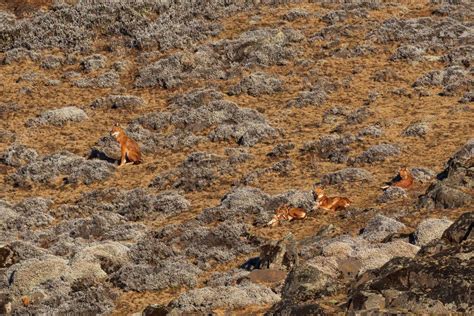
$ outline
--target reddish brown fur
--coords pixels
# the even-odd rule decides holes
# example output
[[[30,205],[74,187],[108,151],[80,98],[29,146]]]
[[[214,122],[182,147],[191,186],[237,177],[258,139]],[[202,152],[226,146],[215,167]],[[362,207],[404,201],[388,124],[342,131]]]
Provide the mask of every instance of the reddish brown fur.
[[[29,306],[30,304],[30,298],[27,296],[23,296],[22,298],[22,302],[25,307]]]
[[[413,175],[412,175],[408,169],[404,167],[405,168],[401,168],[399,172],[399,175],[401,178],[402,179],[398,181],[393,183],[392,186],[394,186],[406,189],[413,185],[414,179]]]
[[[123,129],[117,126],[116,126],[111,130],[110,134],[115,137],[116,140],[120,143],[121,147],[121,158],[119,166],[126,164],[127,160],[135,164],[141,163],[141,154],[140,149],[137,143],[132,139],[128,137]]]
[[[315,188],[314,191],[315,198],[317,201],[315,208],[321,208],[327,210],[336,211],[345,209],[347,207],[352,203],[348,198],[336,196],[337,197],[329,197],[325,195],[324,190],[323,188]]]
[[[303,219],[306,217],[306,213],[305,209],[301,208],[290,208],[289,206],[285,205],[276,210],[275,209],[275,214],[273,218],[268,224],[269,226],[273,226],[277,224],[281,220],[286,220],[291,221],[294,219]]]

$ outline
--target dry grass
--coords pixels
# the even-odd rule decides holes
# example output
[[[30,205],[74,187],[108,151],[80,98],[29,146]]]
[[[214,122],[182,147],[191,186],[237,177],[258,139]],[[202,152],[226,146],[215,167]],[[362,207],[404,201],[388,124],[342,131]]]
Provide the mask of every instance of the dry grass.
[[[47,9],[53,4],[53,0],[3,0],[0,4],[0,10],[9,11],[15,14],[17,17],[22,18],[31,15],[39,9]]]
[[[242,107],[253,108],[263,112],[272,125],[284,129],[286,134],[277,142],[292,142],[297,146],[289,155],[295,168],[289,175],[283,178],[273,174],[263,176],[253,185],[272,195],[294,189],[307,190],[326,173],[335,171],[346,166],[321,161],[299,152],[304,143],[329,133],[335,126],[320,125],[324,111],[334,106],[343,105],[351,109],[360,108],[370,91],[376,91],[381,95],[369,108],[375,114],[364,122],[365,126],[378,122],[384,124],[384,134],[381,138],[369,140],[361,147],[355,149],[355,153],[362,152],[367,146],[383,142],[400,144],[403,153],[383,163],[365,166],[374,176],[374,181],[367,184],[349,184],[328,188],[329,194],[341,193],[354,201],[354,206],[361,209],[375,206],[374,201],[380,194],[380,186],[395,175],[400,166],[423,166],[439,172],[449,157],[473,135],[474,112],[449,113],[460,96],[441,98],[433,88],[429,97],[396,97],[390,92],[397,88],[408,88],[423,73],[444,67],[440,63],[427,61],[411,64],[404,62],[389,62],[388,58],[397,47],[385,46],[382,54],[348,59],[329,57],[318,62],[314,67],[318,74],[339,80],[352,77],[350,89],[338,89],[322,107],[287,108],[285,104],[304,88],[303,76],[310,75],[295,65],[269,67],[264,71],[285,77],[287,90],[281,93],[257,98],[245,95],[228,97]],[[15,132],[18,142],[35,149],[41,154],[50,154],[64,149],[85,157],[96,141],[107,133],[115,121],[124,125],[147,112],[165,110],[168,97],[185,90],[134,89],[132,85],[137,66],[134,61],[135,55],[108,55],[110,63],[125,59],[132,64],[132,71],[120,81],[127,93],[142,97],[147,105],[135,111],[93,110],[88,106],[94,99],[117,91],[113,89],[79,89],[65,82],[55,87],[48,87],[40,83],[16,82],[20,74],[33,71],[47,78],[59,78],[64,71],[78,71],[78,65],[67,66],[60,70],[45,70],[31,62],[1,66],[0,72],[1,102],[15,101],[21,107],[0,123],[0,128]],[[30,191],[14,188],[5,181],[15,169],[2,167],[0,171],[0,198],[17,201],[29,196],[50,196],[57,204],[75,202],[82,192],[101,188],[116,187],[127,189],[146,187],[157,174],[175,167],[192,151],[222,153],[224,147],[235,147],[235,144],[207,143],[196,148],[177,152],[166,150],[145,156],[145,164],[118,169],[109,180],[87,186],[67,186],[56,188],[33,187]],[[280,16],[297,4],[275,9],[263,8],[257,14],[261,16],[260,21],[249,23],[251,15],[243,12],[223,21],[224,29],[218,38],[233,38],[245,30],[267,26],[288,25],[301,31],[309,37],[325,25],[316,17],[291,23],[280,20]],[[357,218],[343,218],[337,214],[312,214],[306,220],[284,225],[277,229],[259,228],[254,233],[266,238],[277,239],[292,231],[299,239],[313,234],[328,223],[334,224],[340,232],[356,234],[370,216],[369,212]],[[84,109],[89,116],[88,120],[62,128],[50,127],[31,129],[25,127],[25,121],[45,110],[73,104]],[[177,296],[183,289],[155,292],[124,292],[118,302],[114,315],[132,314],[152,303],[166,303]],[[230,179],[223,185],[215,186],[205,191],[186,194],[193,206],[191,212],[179,215],[164,223],[145,223],[154,227],[187,221],[206,208],[218,205],[220,198],[231,188]],[[370,13],[369,19],[353,21],[361,25],[384,20],[391,16],[419,17],[430,15],[430,7],[406,0],[398,5]],[[243,175],[256,168],[269,166],[274,162],[264,156],[278,143],[263,142],[248,150],[256,158],[238,168],[238,174]],[[408,199],[382,206],[382,212],[394,215],[411,208],[418,195],[425,191],[427,184],[414,187]],[[425,138],[402,137],[401,132],[411,122],[418,120],[428,121],[433,129]],[[21,15],[30,10],[49,5],[51,1],[7,1],[0,5]],[[401,79],[389,82],[375,82],[370,78],[376,70],[392,68]],[[302,58],[310,59],[322,51],[323,42],[313,42],[303,45]],[[224,92],[238,80],[226,82],[197,80],[192,86],[214,85]],[[408,226],[413,227],[423,218],[428,215],[427,211],[420,211],[401,218]],[[346,42],[342,41],[340,45],[352,45],[364,42],[365,32],[356,33]],[[439,211],[428,214],[433,217],[456,218],[463,210],[450,212]],[[310,12],[327,12],[329,8],[314,4],[299,5]],[[261,314],[267,307],[259,306],[235,312],[239,314]],[[29,86],[32,92],[30,96],[19,93],[20,87]],[[225,269],[241,264],[245,257],[218,269]],[[348,126],[346,131],[352,133],[361,128]],[[362,66],[361,72],[352,75],[355,66]],[[0,152],[10,145],[3,142],[0,146]],[[97,47],[104,45],[99,40]],[[44,53],[61,54],[53,51]]]

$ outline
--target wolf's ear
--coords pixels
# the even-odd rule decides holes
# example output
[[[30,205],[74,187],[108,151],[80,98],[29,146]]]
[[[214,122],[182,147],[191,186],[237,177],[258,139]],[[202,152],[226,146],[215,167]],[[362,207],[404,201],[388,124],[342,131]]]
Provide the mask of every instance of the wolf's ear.
[[[119,127],[119,123],[117,121],[114,125],[114,126]]]

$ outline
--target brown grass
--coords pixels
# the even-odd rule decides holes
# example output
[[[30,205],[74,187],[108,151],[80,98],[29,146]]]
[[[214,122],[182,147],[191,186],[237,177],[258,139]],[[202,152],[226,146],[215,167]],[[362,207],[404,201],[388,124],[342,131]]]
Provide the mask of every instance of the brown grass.
[[[319,127],[324,110],[341,104],[354,110],[362,105],[370,91],[377,91],[381,96],[369,107],[374,114],[363,125],[379,122],[384,125],[384,135],[379,139],[370,139],[354,151],[361,152],[369,146],[382,142],[396,143],[402,147],[402,154],[383,163],[364,166],[374,174],[374,181],[367,184],[346,184],[328,189],[328,195],[342,194],[352,199],[354,208],[376,207],[374,200],[381,194],[380,185],[396,175],[400,166],[423,166],[439,172],[449,157],[473,135],[474,112],[454,113],[448,112],[461,96],[447,97],[438,96],[439,89],[431,89],[428,97],[396,97],[390,92],[396,88],[410,89],[411,84],[423,73],[444,67],[441,63],[426,61],[411,64],[404,62],[389,62],[388,57],[397,49],[395,45],[384,46],[383,53],[366,57],[345,59],[332,57],[317,61],[313,68],[318,74],[339,80],[352,76],[350,89],[338,89],[322,107],[286,108],[286,102],[296,96],[304,87],[303,76],[308,75],[304,69],[294,65],[268,67],[265,71],[286,77],[287,91],[257,98],[245,95],[228,97],[242,107],[253,108],[263,112],[273,126],[285,129],[285,135],[276,142],[260,143],[248,150],[256,159],[241,166],[237,172],[241,176],[256,168],[270,166],[273,162],[264,156],[279,142],[293,142],[296,146],[289,156],[296,167],[285,179],[274,174],[264,175],[253,185],[274,195],[293,189],[307,190],[326,173],[338,170],[346,166],[317,160],[309,155],[302,155],[298,150],[305,142],[317,139],[335,127],[325,124]],[[1,66],[0,72],[1,102],[17,102],[20,108],[0,123],[1,128],[15,132],[19,142],[35,149],[41,154],[49,154],[61,150],[67,150],[85,157],[94,143],[109,130],[116,120],[123,125],[148,112],[165,110],[168,97],[186,89],[181,88],[170,91],[156,88],[134,89],[132,85],[138,66],[134,61],[135,56],[128,54],[123,56],[109,55],[109,63],[125,59],[133,65],[132,70],[121,82],[127,93],[142,97],[146,102],[146,106],[135,111],[93,110],[88,106],[95,99],[116,91],[112,89],[79,89],[65,82],[56,87],[47,87],[40,83],[16,82],[20,74],[32,71],[49,78],[59,78],[63,72],[71,70],[78,71],[78,65],[67,66],[60,70],[45,70],[31,62]],[[112,187],[127,189],[146,187],[155,176],[178,165],[192,151],[205,151],[223,154],[223,147],[236,147],[236,144],[207,143],[196,148],[177,152],[165,150],[144,157],[145,162],[137,166],[128,166],[118,170],[109,180],[87,186],[81,185],[56,188],[33,187],[30,191],[14,188],[5,180],[15,169],[3,167],[0,171],[0,197],[14,202],[30,196],[52,197],[56,204],[74,202],[83,191]],[[355,218],[343,218],[337,213],[310,213],[306,220],[283,225],[276,229],[256,227],[254,233],[265,238],[278,239],[291,231],[298,239],[312,235],[325,225],[332,223],[341,232],[355,234],[374,213],[366,212]],[[253,14],[240,13],[223,21],[224,29],[218,38],[231,38],[248,29],[269,26],[287,25],[300,30],[309,37],[326,25],[315,17],[290,23],[282,20],[278,17],[297,4],[274,8],[262,8],[258,13],[262,18],[258,22],[248,23]],[[71,105],[82,107],[90,118],[79,124],[71,124],[64,128],[49,127],[33,129],[25,128],[25,121],[47,109]],[[191,212],[179,215],[166,222],[144,223],[152,227],[187,221],[207,208],[218,205],[220,199],[231,187],[230,177],[221,185],[215,186],[205,191],[186,194],[193,206]],[[114,315],[132,314],[153,303],[167,303],[181,293],[183,289],[155,292],[125,292],[118,301]],[[430,15],[430,7],[410,1],[370,13],[370,19],[353,21],[361,26],[375,21],[382,21],[392,16],[418,17]],[[418,185],[411,190],[407,199],[381,206],[381,212],[392,215],[411,209],[419,194],[423,193],[428,184]],[[412,228],[424,217],[447,217],[454,220],[464,209],[452,211],[412,212],[400,219]],[[7,1],[0,4],[0,9],[7,8],[20,16],[35,9],[49,5],[51,1]],[[401,137],[402,130],[411,122],[417,120],[430,121],[432,131],[425,138]],[[386,68],[392,68],[401,79],[390,82],[375,82],[371,78],[374,72]],[[309,59],[323,51],[324,41],[304,44],[301,57]],[[238,80],[228,82],[197,80],[192,86],[211,84],[225,91]],[[352,45],[364,42],[365,32],[356,32],[347,42],[343,41],[339,45]],[[301,4],[307,11],[324,13],[329,9],[316,4]],[[259,306],[236,312],[261,314],[268,306]],[[24,86],[32,88],[31,96],[20,94],[19,89]],[[215,270],[240,265],[245,257]],[[361,126],[348,126],[346,131],[354,134]],[[351,75],[355,66],[363,66],[360,73]],[[0,152],[10,145],[0,142]],[[43,53],[61,54],[57,50]],[[104,45],[99,41],[97,47]]]

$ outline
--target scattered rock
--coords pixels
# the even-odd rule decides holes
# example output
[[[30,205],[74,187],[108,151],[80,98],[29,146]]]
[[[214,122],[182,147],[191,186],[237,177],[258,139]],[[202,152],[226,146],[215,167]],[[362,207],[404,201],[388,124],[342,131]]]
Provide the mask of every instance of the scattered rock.
[[[31,162],[37,159],[38,155],[36,151],[23,145],[18,143],[15,143],[9,147],[0,157],[0,162],[9,166],[18,167]]]
[[[459,190],[445,185],[441,183],[435,183],[430,186],[425,194],[420,197],[420,206],[425,207],[429,209],[436,208],[456,208],[466,206],[470,204],[473,198],[470,195]]]
[[[350,112],[347,108],[339,106],[337,106],[329,109],[324,112],[323,117],[323,123],[326,123],[331,124],[336,123],[339,119],[344,118],[348,116]]]
[[[416,61],[421,61],[425,52],[425,49],[416,46],[410,45],[403,45],[398,48],[397,49],[395,53],[389,59],[393,61],[397,60]]]
[[[407,196],[405,189],[399,187],[393,186],[391,186],[384,190],[384,192],[377,198],[377,202],[381,203],[385,203],[389,202],[403,198],[406,198]]]
[[[117,286],[127,291],[147,291],[151,290],[156,291],[168,288],[174,288],[183,286],[192,287],[196,287],[198,275],[203,272],[194,265],[189,263],[185,258],[174,257],[170,259],[158,262],[154,265],[138,264],[127,264],[111,275],[111,281]]]
[[[346,122],[348,125],[360,124],[373,114],[366,106],[365,106],[358,108],[347,115]]]
[[[104,68],[106,64],[107,58],[102,55],[97,54],[89,56],[88,56],[83,59],[80,63],[82,69],[86,72],[91,72],[101,68]]]
[[[464,67],[458,66],[451,66],[441,71],[437,70],[429,72],[417,79],[413,85],[414,87],[425,86],[442,86],[443,90],[439,95],[448,96],[452,96],[460,91],[464,92],[469,89],[471,80],[467,71]]]
[[[430,185],[425,194],[420,197],[418,203],[419,207],[434,208],[454,208],[466,206],[470,204],[472,200],[472,196],[468,193],[474,186],[474,181],[471,170],[474,153],[474,140],[471,139],[452,156],[447,163],[444,171],[437,176],[439,181]]]
[[[433,171],[429,169],[421,167],[413,167],[415,168],[411,168],[410,171],[414,178],[419,181],[423,182],[427,182],[435,178],[436,177],[436,173]]]
[[[157,194],[152,194],[141,188],[125,191],[114,189],[110,189],[99,191],[94,191],[87,195],[83,196],[80,205],[88,206],[93,208],[95,212],[102,210],[119,214],[130,221],[148,220],[150,221],[160,219],[179,214],[186,211],[190,208],[190,202],[186,200],[183,196],[174,191],[164,191]]]
[[[296,247],[296,242],[291,234],[280,241],[276,242],[272,242],[261,247],[259,259],[259,269],[275,269],[285,271],[289,271],[298,264],[298,257]]]
[[[151,305],[150,305],[145,308],[142,313],[142,316],[164,316],[168,315],[171,309],[170,308],[163,305],[155,304]]]
[[[259,220],[261,224],[267,223],[273,215],[265,208],[270,202],[270,196],[257,189],[249,187],[242,187],[240,188],[236,188],[222,197],[221,205],[213,208],[205,209],[203,213],[198,216],[198,220],[208,223],[216,221],[225,221],[226,219],[230,219],[234,221],[242,221],[249,218],[253,215],[254,218]]]
[[[229,95],[238,95],[242,93],[246,93],[251,96],[257,97],[263,95],[270,95],[283,90],[283,82],[278,78],[265,73],[258,72],[250,75],[241,80],[240,83],[230,88],[228,92]]]
[[[73,81],[73,85],[79,88],[111,88],[119,85],[120,75],[115,71],[112,70],[101,74],[95,77],[85,78],[80,78]]]
[[[42,113],[36,118],[28,120],[26,124],[29,127],[33,127],[45,125],[63,126],[69,122],[80,122],[88,118],[87,114],[81,109],[72,105],[67,107],[59,108],[60,109],[49,110]]]
[[[291,107],[302,107],[310,105],[319,106],[320,106],[324,104],[327,98],[327,96],[326,92],[316,89],[308,91],[302,91],[297,97],[297,98],[288,102],[288,106]]]
[[[267,156],[271,158],[279,158],[277,157],[287,156],[291,150],[292,150],[295,148],[295,144],[294,144],[290,142],[288,143],[283,143],[279,144],[272,149],[273,150],[268,153],[267,152]]]
[[[176,109],[172,112],[164,112],[152,113],[138,119],[134,125],[129,126],[127,131],[134,139],[141,141],[149,147],[171,147],[175,143],[187,143],[191,142],[190,146],[200,140],[193,133],[206,131],[208,139],[212,141],[234,141],[241,146],[252,146],[265,139],[274,138],[278,135],[278,131],[269,125],[265,117],[256,110],[238,107],[235,103],[221,99],[221,95],[213,90],[200,90],[172,99],[172,107]],[[169,137],[164,137],[156,132],[170,125],[175,126],[177,133]]]
[[[268,174],[275,173],[281,176],[286,176],[294,169],[291,159],[286,159],[278,162],[269,167],[265,168],[258,168],[245,175],[239,182],[245,185],[249,185],[256,181],[263,176]]]
[[[139,70],[139,74],[135,82],[135,87],[141,88],[159,86],[163,88],[173,88],[181,84],[183,77],[182,72],[184,71],[184,67],[181,62],[181,55],[174,55],[169,57],[162,59],[149,66],[145,66],[145,67]]]
[[[371,125],[359,131],[357,134],[358,137],[370,136],[375,137],[379,137],[383,135],[383,131],[379,126],[373,125]]]
[[[472,299],[469,295],[469,286],[473,277],[471,268],[473,247],[472,238],[467,237],[442,247],[430,246],[431,252],[422,249],[415,258],[395,258],[380,268],[361,275],[350,295],[349,306],[349,311],[360,311],[375,307],[390,311],[397,311],[404,310],[415,313],[425,312],[436,313],[450,313],[455,312],[472,313]],[[464,226],[467,218],[471,217],[470,225],[472,226],[472,212],[464,215],[447,230],[438,244],[444,242],[442,238],[446,238],[450,230],[455,231]],[[462,234],[466,235],[464,229]],[[406,282],[408,277],[410,282]]]
[[[48,55],[43,58],[41,63],[41,67],[47,69],[56,69],[61,67],[64,62],[64,59],[61,57],[56,56],[52,55]]]
[[[132,110],[139,107],[144,106],[144,100],[140,97],[129,95],[109,95],[109,96],[97,99],[91,103],[91,108],[101,108],[122,109]]]
[[[362,163],[367,163],[371,164],[375,162],[380,162],[385,161],[388,157],[395,156],[399,155],[401,152],[399,147],[395,145],[391,144],[381,144],[379,145],[375,145],[371,147],[360,155],[354,158],[350,158],[349,162],[353,164]]]
[[[304,144],[302,151],[306,153],[315,153],[318,157],[337,163],[342,163],[346,162],[348,158],[348,154],[351,149],[348,145],[349,145],[355,141],[355,136],[348,134],[343,135],[337,134],[332,134],[323,136],[317,141],[309,142]]]
[[[7,246],[2,246],[4,247],[0,247],[0,268],[2,269],[7,268],[16,263],[16,255],[14,251],[11,247]]]
[[[9,65],[9,64],[22,62],[28,60],[36,61],[40,58],[39,54],[33,51],[29,50],[25,48],[15,48],[5,52],[4,58],[3,60],[3,64]]]
[[[309,16],[309,14],[306,10],[298,8],[294,8],[296,9],[292,9],[285,13],[282,17],[283,19],[291,22],[296,20],[298,19],[305,18]]]
[[[382,70],[377,70],[372,77],[373,80],[377,82],[390,82],[397,81],[401,80],[401,79],[395,71],[391,69],[384,69]]]
[[[197,152],[190,155],[175,169],[164,173],[155,178],[149,186],[163,189],[169,187],[177,189],[182,189],[187,192],[196,191],[200,191],[210,186],[218,181],[220,177],[227,175],[233,171],[234,167],[226,157],[201,152]]]
[[[15,186],[27,188],[33,183],[48,185],[52,186],[58,183],[58,179],[61,184],[72,184],[79,183],[90,184],[96,181],[102,181],[111,176],[115,168],[110,164],[106,162],[98,160],[88,160],[68,152],[61,152],[55,154],[49,155],[33,161],[19,168],[15,174],[11,175],[11,179]]]
[[[470,103],[474,102],[474,92],[466,92],[463,96],[458,102],[461,103]]]
[[[404,224],[386,216],[378,214],[369,221],[363,231],[361,235],[362,238],[371,242],[381,242],[389,235],[403,231],[406,227]]]
[[[50,79],[52,80],[46,80],[45,83],[46,86],[58,86],[62,83],[61,82],[60,80]]]
[[[332,185],[347,182],[359,182],[357,181],[367,182],[371,181],[373,177],[371,173],[365,169],[357,168],[346,168],[333,173],[326,174],[322,177],[321,182],[324,185]]]
[[[224,308],[229,311],[251,305],[262,305],[273,304],[280,300],[280,296],[276,294],[270,289],[266,287],[252,283],[243,285],[231,286],[207,287],[191,290],[183,294],[169,304],[173,312],[181,313],[190,312],[211,312],[212,310]]]
[[[16,134],[12,132],[5,130],[0,129],[0,142],[2,142],[6,144],[9,143],[14,142],[16,139]]]
[[[402,133],[403,136],[409,136],[422,137],[426,135],[429,130],[429,126],[426,123],[422,122],[418,122],[416,123],[410,124]]]
[[[424,246],[432,241],[441,237],[446,229],[454,223],[450,220],[442,219],[429,218],[420,222],[414,234],[416,244],[420,246]]]
[[[34,228],[45,227],[52,223],[54,221],[54,217],[50,215],[50,211],[49,209],[52,203],[51,200],[39,197],[34,198],[27,198],[15,205],[12,209],[16,214],[11,217],[7,216],[6,225],[9,229],[20,231],[30,230]]]

